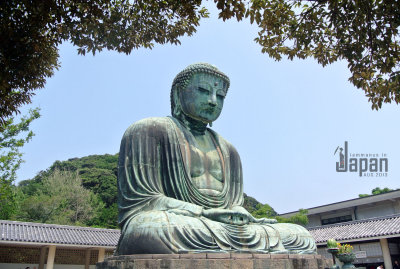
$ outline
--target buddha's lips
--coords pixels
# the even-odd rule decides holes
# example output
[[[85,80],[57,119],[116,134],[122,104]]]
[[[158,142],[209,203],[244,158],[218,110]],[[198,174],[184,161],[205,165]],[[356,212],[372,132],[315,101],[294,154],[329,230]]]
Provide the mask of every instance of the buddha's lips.
[[[204,111],[208,113],[213,113],[217,111],[218,109],[219,108],[215,107],[208,106],[204,108]]]

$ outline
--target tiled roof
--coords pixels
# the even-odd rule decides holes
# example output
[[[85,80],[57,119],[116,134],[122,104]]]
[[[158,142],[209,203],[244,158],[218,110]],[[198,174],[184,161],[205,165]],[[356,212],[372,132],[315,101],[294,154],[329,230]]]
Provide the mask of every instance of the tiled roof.
[[[354,240],[359,239],[364,239],[376,237],[382,237],[387,236],[400,235],[400,214],[387,216],[375,218],[360,220],[342,223],[315,227],[309,228],[310,233],[312,234],[317,244],[321,243],[325,243],[327,240],[332,238],[338,241]]]
[[[117,245],[120,234],[119,230],[83,227],[60,225],[24,222],[0,220],[0,241],[14,242],[47,243],[72,245],[107,246],[114,247]]]

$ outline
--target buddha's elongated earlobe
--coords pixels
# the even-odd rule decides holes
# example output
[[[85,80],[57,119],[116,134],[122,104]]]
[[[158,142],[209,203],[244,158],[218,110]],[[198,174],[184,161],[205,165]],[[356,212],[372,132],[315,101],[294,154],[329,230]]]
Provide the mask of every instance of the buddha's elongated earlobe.
[[[210,121],[209,126],[212,127],[212,122],[211,123]]]
[[[174,105],[172,113],[173,116],[178,118],[182,112],[182,109],[179,96],[179,89],[178,85],[173,86],[175,87],[172,92],[172,98],[174,99],[170,101],[172,102],[173,100]]]

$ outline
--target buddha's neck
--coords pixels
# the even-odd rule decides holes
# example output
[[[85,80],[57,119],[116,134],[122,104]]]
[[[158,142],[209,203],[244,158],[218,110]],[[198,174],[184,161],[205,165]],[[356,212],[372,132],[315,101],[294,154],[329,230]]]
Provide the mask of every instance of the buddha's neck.
[[[195,135],[204,135],[207,128],[207,123],[194,119],[188,116],[183,113],[182,113],[176,118],[187,128]]]

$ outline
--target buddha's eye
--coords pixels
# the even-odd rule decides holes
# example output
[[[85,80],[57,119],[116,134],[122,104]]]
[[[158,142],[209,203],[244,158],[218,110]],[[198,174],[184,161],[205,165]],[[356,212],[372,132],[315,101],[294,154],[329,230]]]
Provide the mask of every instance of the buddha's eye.
[[[210,91],[206,89],[201,87],[198,87],[198,89],[200,92],[207,93]]]
[[[225,95],[221,94],[217,94],[217,97],[221,99],[224,99],[225,97]]]

